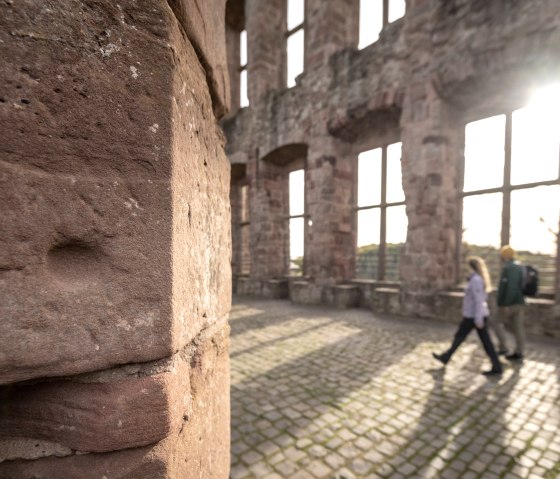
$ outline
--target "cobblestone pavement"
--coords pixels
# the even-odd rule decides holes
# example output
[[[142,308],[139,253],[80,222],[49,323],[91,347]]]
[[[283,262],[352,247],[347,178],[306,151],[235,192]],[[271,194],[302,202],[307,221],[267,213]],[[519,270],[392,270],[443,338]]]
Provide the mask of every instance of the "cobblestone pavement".
[[[431,351],[443,351],[451,341],[456,325],[419,320],[375,317],[366,310],[331,310],[324,307],[297,306],[287,301],[258,301],[237,299],[231,314],[232,479],[410,478],[560,478],[560,347],[558,342],[528,341],[526,360],[518,365],[506,364],[503,377],[490,379],[479,373],[490,366],[475,333],[463,344],[446,368],[442,368],[431,356]]]

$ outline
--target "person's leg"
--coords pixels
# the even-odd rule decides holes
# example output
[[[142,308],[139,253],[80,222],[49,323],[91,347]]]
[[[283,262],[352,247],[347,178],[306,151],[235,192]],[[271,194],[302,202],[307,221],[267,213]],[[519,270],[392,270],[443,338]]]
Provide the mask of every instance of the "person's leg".
[[[451,347],[447,351],[440,355],[434,354],[434,357],[444,363],[444,364],[448,362],[453,354],[466,338],[473,328],[474,326],[474,320],[471,318],[463,318],[455,334]]]
[[[495,334],[498,340],[498,347],[499,351],[504,353],[507,352],[507,337],[504,325],[504,316],[505,316],[503,308],[498,308],[498,314],[494,317],[490,317],[488,323],[487,323],[490,328]]]
[[[511,307],[512,309],[512,319],[514,330],[515,337],[516,341],[516,347],[514,353],[521,357],[523,356],[525,347],[525,342],[524,319],[524,305],[516,305]]]
[[[492,342],[490,336],[489,337],[487,326],[481,329],[476,329],[477,333],[486,353],[491,361],[492,364],[492,368],[491,372],[500,373],[502,372],[502,366],[499,360]]]

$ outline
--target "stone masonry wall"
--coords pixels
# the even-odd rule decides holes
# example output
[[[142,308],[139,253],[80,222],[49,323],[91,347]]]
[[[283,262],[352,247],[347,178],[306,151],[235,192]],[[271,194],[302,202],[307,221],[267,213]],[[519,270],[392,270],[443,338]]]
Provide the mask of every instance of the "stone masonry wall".
[[[306,200],[311,221],[306,246],[306,279],[313,301],[323,301],[333,285],[352,281],[355,252],[355,173],[358,152],[402,140],[402,166],[408,224],[407,242],[401,263],[399,304],[402,312],[435,316],[435,293],[454,286],[458,278],[458,234],[461,212],[459,199],[465,123],[523,106],[532,88],[560,79],[560,21],[555,0],[520,1],[408,0],[406,16],[385,27],[378,41],[362,50],[357,50],[358,1],[308,0],[305,7],[306,67],[293,89],[284,88],[284,42],[274,36],[279,26],[262,20],[264,9],[285,8],[284,4],[246,1],[245,16],[249,42],[249,105],[224,123],[229,158],[246,162],[251,202],[251,230],[255,236],[269,228],[270,216],[253,212],[269,206],[255,175],[264,157],[295,143],[307,145],[307,171]],[[259,240],[250,251],[261,272],[277,260]],[[259,284],[273,277],[252,273],[250,277]],[[256,39],[267,38],[266,52]],[[283,10],[276,12],[278,19],[284,15]]]
[[[0,478],[227,478],[229,469],[229,390],[227,317],[230,305],[230,252],[229,167],[217,122],[230,104],[224,33],[225,0],[115,1],[98,0],[47,2],[24,0],[0,4],[0,149],[1,245],[0,252],[0,338]]]

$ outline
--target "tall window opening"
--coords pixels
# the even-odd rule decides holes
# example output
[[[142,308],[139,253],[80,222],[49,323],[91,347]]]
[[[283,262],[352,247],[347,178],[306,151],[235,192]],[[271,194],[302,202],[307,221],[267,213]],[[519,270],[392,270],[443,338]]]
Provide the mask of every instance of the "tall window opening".
[[[360,0],[359,27],[359,43],[358,48],[361,49],[377,41],[382,30],[386,25],[404,16],[406,7],[406,0]]]
[[[239,69],[240,73],[240,97],[239,99],[241,108],[249,106],[248,91],[248,85],[247,62],[247,33],[244,29],[240,34],[240,65]]]
[[[299,169],[289,173],[289,216],[288,220],[289,224],[289,262],[290,260],[289,271],[290,275],[303,275],[303,269],[305,234],[305,169]]]
[[[249,186],[245,184],[239,187],[239,206],[240,210],[239,219],[239,236],[240,246],[239,250],[240,274],[245,275],[250,274],[251,265],[250,246],[250,232],[249,209]]]
[[[560,208],[560,137],[558,127],[560,123],[560,85],[540,91],[526,107],[500,115],[468,123],[465,128],[464,181],[462,195],[463,208],[462,227],[462,257],[474,254],[484,257],[489,264],[494,282],[498,279],[500,264],[498,249],[502,244],[511,244],[518,253],[516,258],[524,263],[536,266],[540,271],[541,290],[552,291],[558,266],[557,248]]]
[[[304,35],[305,5],[304,0],[287,0],[287,29],[286,33],[287,77],[287,87],[290,88],[296,85],[296,77],[303,73],[304,69]]]
[[[383,280],[398,281],[400,256],[406,240],[408,222],[406,214],[402,184],[401,157],[401,142],[360,153],[358,160],[357,228],[356,277]]]

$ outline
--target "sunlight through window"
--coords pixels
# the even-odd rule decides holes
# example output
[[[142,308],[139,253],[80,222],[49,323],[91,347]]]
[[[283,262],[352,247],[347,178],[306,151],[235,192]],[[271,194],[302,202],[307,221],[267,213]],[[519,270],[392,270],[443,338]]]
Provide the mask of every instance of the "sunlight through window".
[[[288,181],[289,185],[289,244],[290,266],[290,273],[298,275],[303,273],[303,263],[305,236],[305,171],[301,169],[289,173]]]
[[[363,152],[358,157],[357,198],[357,234],[356,277],[361,278],[398,280],[400,256],[407,236],[408,221],[404,204],[405,197],[402,185],[401,154],[402,145],[401,142]]]
[[[287,26],[289,31],[292,30],[303,23],[304,19],[304,0],[288,0],[287,13]]]
[[[240,106],[241,108],[249,106],[248,92],[247,67],[247,33],[245,30],[240,33]]]
[[[504,170],[504,155],[505,123],[506,119],[505,115],[499,115],[467,124],[465,134],[465,158],[464,191],[472,191],[501,186],[503,182]]]
[[[303,0],[288,0],[287,9],[287,40],[286,44],[287,66],[286,74],[287,76],[287,87],[290,88],[296,85],[296,78],[304,71],[305,47],[304,18],[305,20],[305,5]]]
[[[383,0],[360,0],[359,23],[359,41],[358,48],[362,49],[378,40],[381,31],[383,26]]]
[[[290,88],[296,85],[296,79],[304,70],[304,30],[299,30],[288,37],[287,44],[287,86]]]
[[[387,23],[391,23],[404,16],[406,8],[406,0],[387,0],[386,7],[384,11],[384,0],[360,0],[359,19],[359,39],[358,48],[362,49],[378,40],[381,32],[383,28]]]
[[[557,238],[560,209],[560,85],[553,85],[536,92],[527,106],[508,113],[466,124],[465,133],[465,159],[463,205],[463,253],[497,257],[500,244],[509,243],[518,251],[518,260],[539,267],[543,290],[552,290],[555,279],[555,257],[557,253]],[[494,268],[500,269],[497,263]]]

